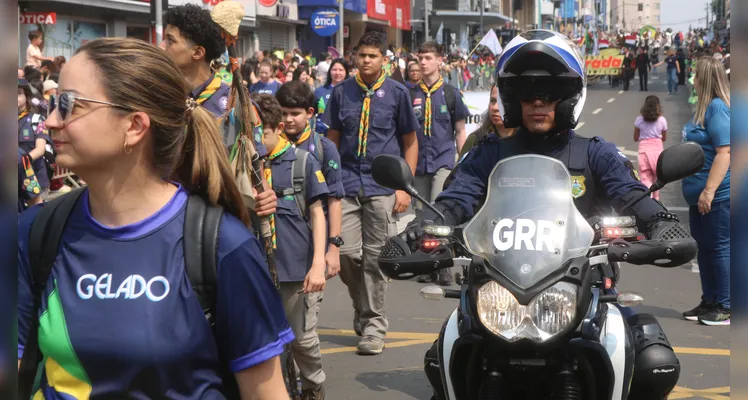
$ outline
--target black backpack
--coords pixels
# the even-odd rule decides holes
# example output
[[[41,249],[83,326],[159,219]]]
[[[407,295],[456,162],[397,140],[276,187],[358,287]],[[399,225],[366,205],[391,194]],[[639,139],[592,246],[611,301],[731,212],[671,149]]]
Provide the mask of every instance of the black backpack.
[[[32,224],[29,237],[29,259],[33,282],[34,311],[19,370],[18,387],[19,399],[26,400],[30,398],[39,363],[43,359],[38,344],[39,320],[37,314],[41,306],[42,296],[58,253],[61,238],[68,218],[83,192],[82,187],[46,203],[41,209]],[[187,204],[184,228],[184,252],[185,268],[193,289],[215,334],[215,317],[212,312],[216,302],[217,272],[217,242],[221,218],[223,214],[223,208],[210,205],[202,198],[195,195],[190,195]],[[219,354],[220,374],[223,380],[223,394],[228,399],[239,399],[239,392],[234,376],[229,370],[227,356]]]
[[[444,92],[446,104],[450,115],[451,129],[454,134],[456,121],[455,119],[456,103],[456,88],[448,83],[444,82],[442,87]],[[420,86],[415,86],[410,89],[411,101],[420,90],[421,92]]]

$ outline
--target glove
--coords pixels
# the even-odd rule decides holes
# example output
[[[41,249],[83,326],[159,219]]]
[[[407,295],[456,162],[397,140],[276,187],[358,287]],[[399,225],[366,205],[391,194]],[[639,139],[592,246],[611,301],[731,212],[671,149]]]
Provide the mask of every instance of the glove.
[[[423,220],[420,218],[416,218],[407,225],[405,229],[398,235],[401,239],[407,243],[412,253],[417,250],[417,242],[426,234],[422,226],[433,224],[433,221],[429,220]]]

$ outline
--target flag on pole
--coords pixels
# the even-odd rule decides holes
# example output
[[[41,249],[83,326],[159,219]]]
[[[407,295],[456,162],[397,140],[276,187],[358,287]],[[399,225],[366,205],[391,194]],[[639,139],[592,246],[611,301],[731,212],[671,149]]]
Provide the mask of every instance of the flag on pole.
[[[495,55],[501,54],[503,50],[498,38],[495,33],[493,29],[490,29],[482,39],[479,44],[484,46],[488,48]]]
[[[440,45],[444,44],[443,43],[443,21],[440,25],[440,26],[436,33],[436,42]]]

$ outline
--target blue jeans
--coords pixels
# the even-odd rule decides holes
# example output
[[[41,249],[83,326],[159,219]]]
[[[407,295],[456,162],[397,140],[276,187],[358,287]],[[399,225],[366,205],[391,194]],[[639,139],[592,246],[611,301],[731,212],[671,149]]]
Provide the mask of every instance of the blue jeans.
[[[677,93],[678,89],[678,79],[677,72],[676,68],[668,68],[666,72],[667,72],[667,80],[668,92],[671,93]]]
[[[725,308],[730,309],[730,199],[712,203],[710,212],[704,215],[700,214],[697,206],[690,206],[690,222],[691,234],[698,244],[698,259],[702,290],[702,300],[708,303],[718,303]]]

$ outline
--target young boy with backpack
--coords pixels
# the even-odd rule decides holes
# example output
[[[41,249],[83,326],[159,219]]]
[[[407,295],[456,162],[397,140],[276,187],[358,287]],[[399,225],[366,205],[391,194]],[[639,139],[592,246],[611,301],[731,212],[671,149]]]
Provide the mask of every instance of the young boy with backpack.
[[[321,200],[328,197],[329,191],[318,160],[303,149],[294,147],[283,134],[282,110],[276,99],[270,94],[252,94],[252,100],[256,103],[263,125],[265,146],[268,150],[265,178],[278,197],[276,212],[271,218],[271,230],[274,242],[279,289],[288,321],[296,338],[291,344],[291,353],[299,368],[304,400],[325,399],[323,384],[326,378],[322,366],[319,339],[317,334],[318,308],[312,305],[317,304],[326,282],[325,244],[326,222]]]
[[[342,199],[345,195],[340,167],[340,156],[335,144],[322,134],[321,129],[326,128],[314,118],[314,93],[309,86],[300,81],[293,81],[283,84],[276,94],[276,98],[282,109],[282,116],[284,124],[284,131],[282,135],[298,149],[302,149],[313,155],[320,164],[329,192],[327,200],[328,231],[328,247],[325,258],[328,270],[328,279],[337,275],[340,269],[340,257],[339,248],[344,244],[341,236],[342,222]]]

